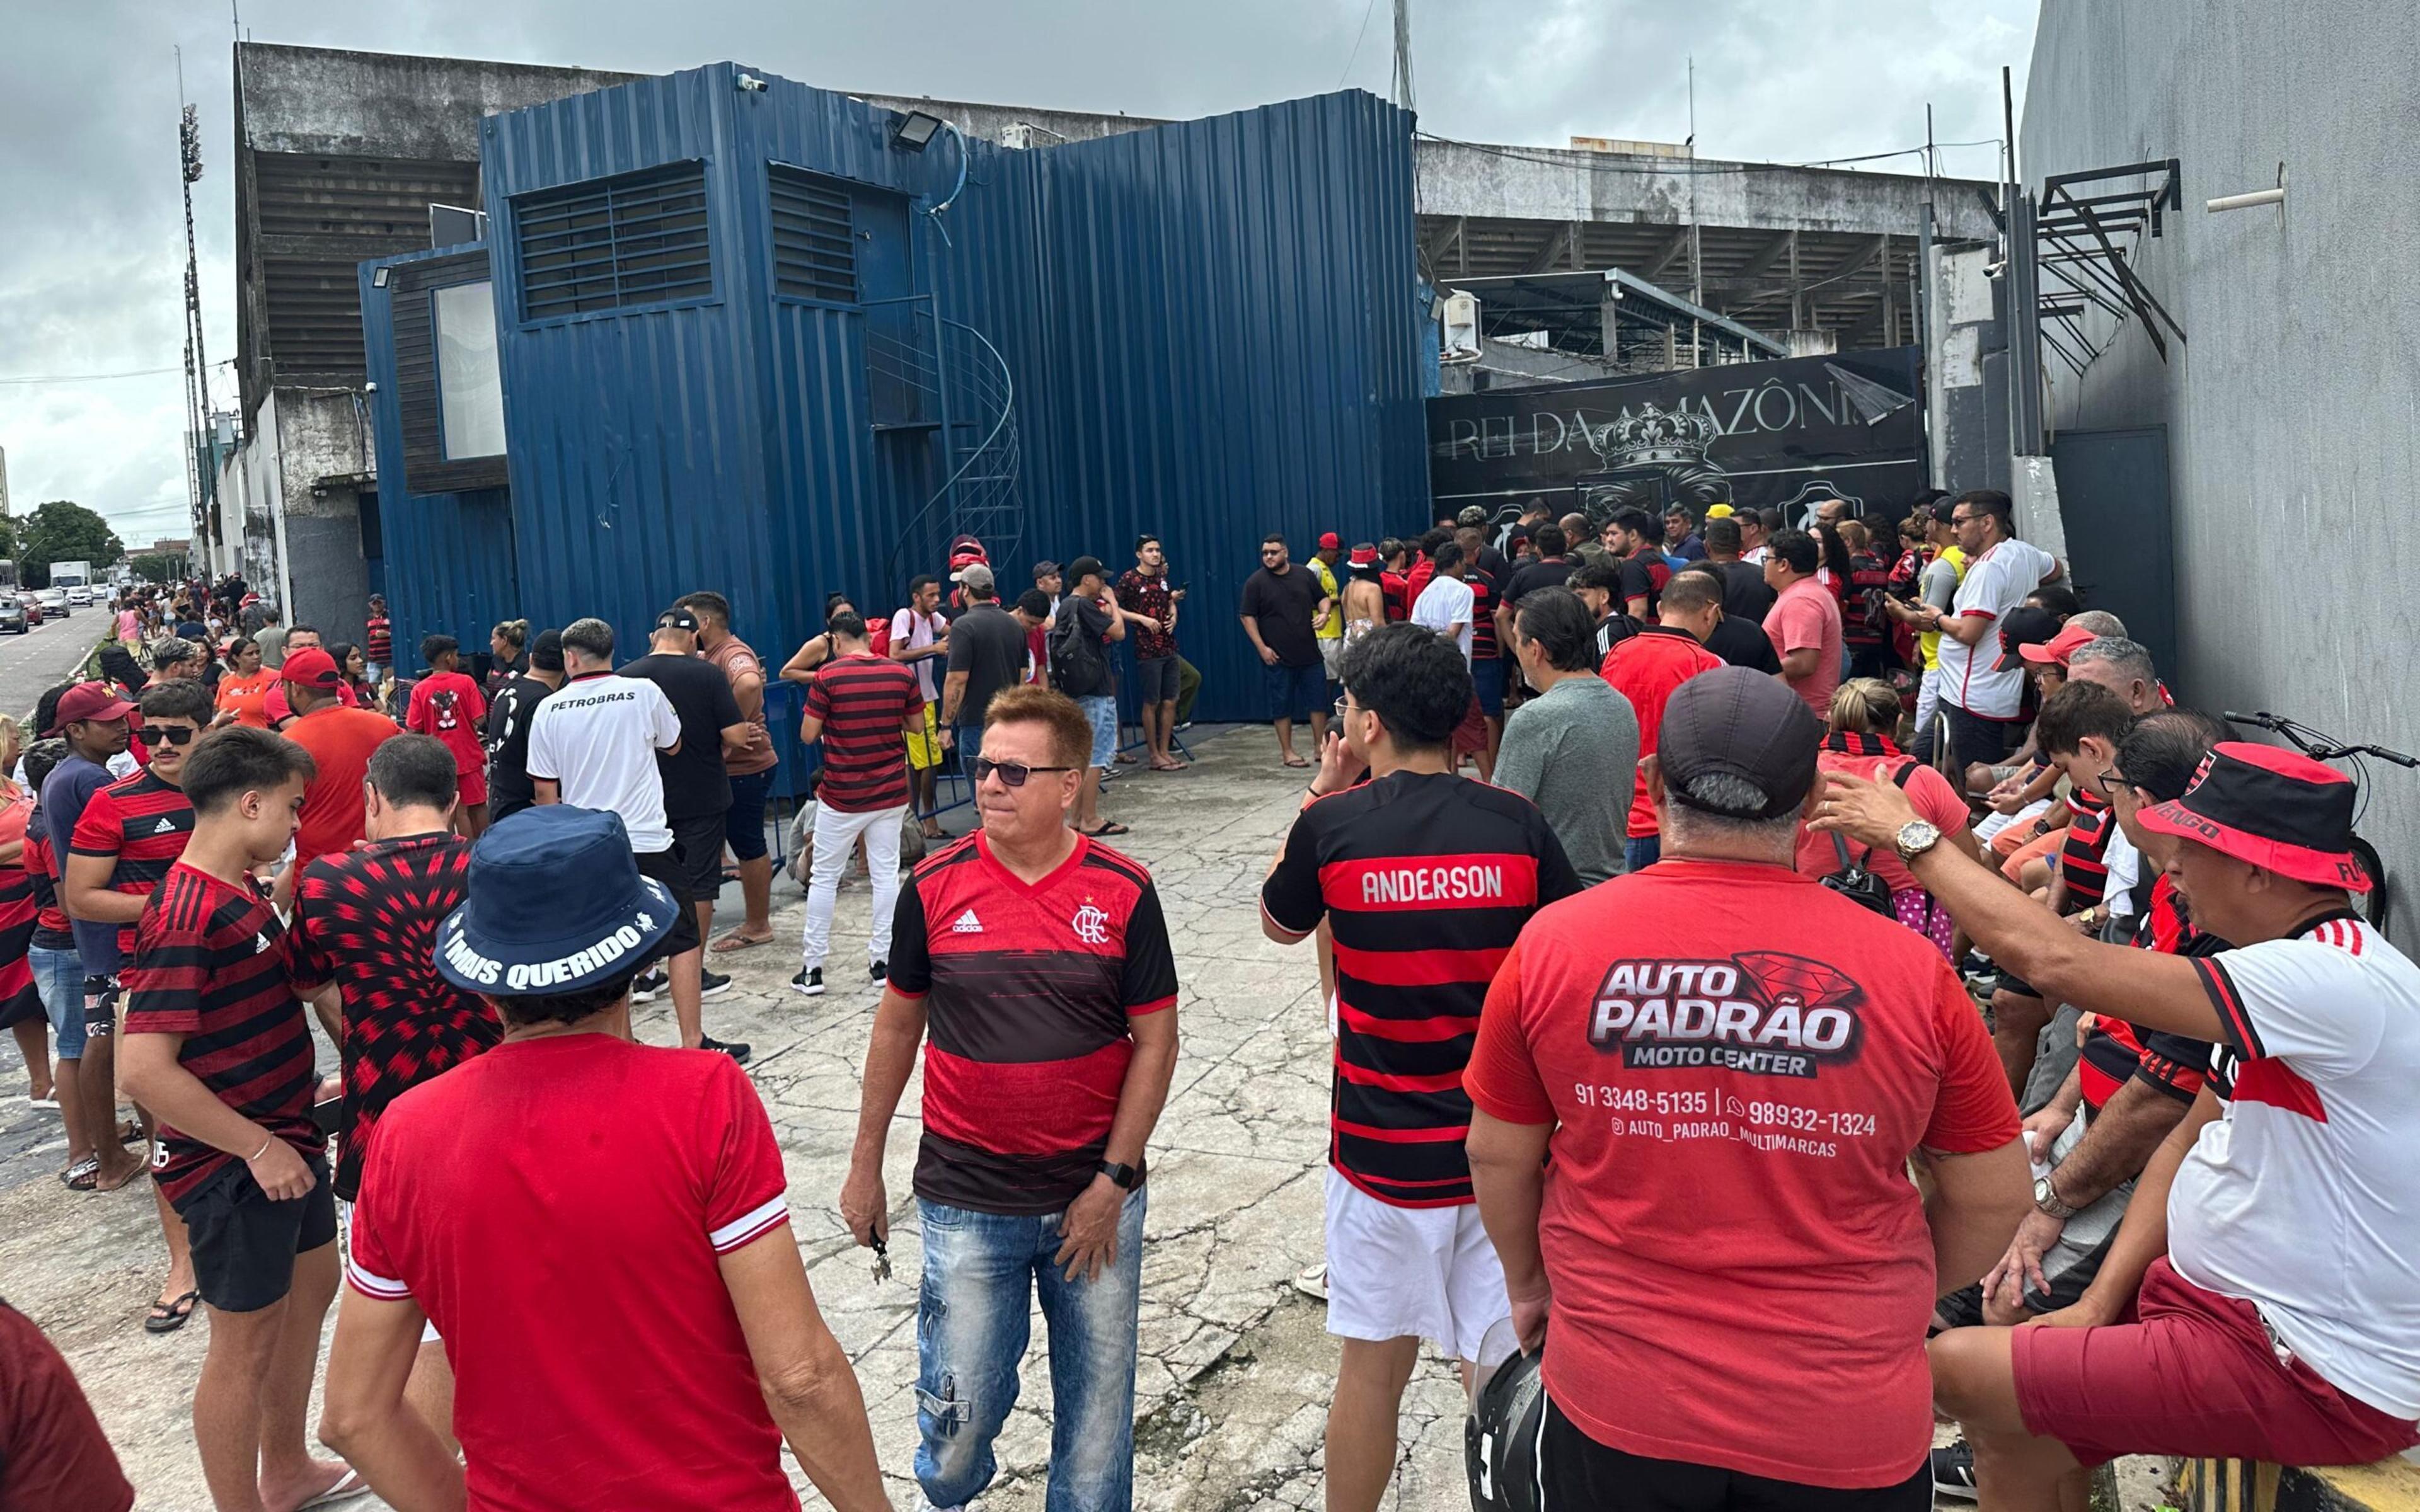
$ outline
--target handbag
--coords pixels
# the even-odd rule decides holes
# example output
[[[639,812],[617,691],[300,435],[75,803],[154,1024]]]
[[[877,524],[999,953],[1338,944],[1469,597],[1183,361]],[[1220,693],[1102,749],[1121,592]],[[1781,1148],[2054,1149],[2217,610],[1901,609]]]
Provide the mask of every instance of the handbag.
[[[1878,914],[1896,919],[1897,916],[1888,881],[1853,859],[1843,838],[1835,831],[1831,836],[1840,865],[1839,870],[1820,878],[1821,885]],[[1870,860],[1871,852],[1869,848],[1866,859]]]

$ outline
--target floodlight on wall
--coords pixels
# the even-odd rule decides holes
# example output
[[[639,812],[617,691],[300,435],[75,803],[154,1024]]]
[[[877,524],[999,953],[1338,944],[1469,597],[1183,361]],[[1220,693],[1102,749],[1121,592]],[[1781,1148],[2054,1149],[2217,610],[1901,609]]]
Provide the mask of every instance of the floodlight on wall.
[[[925,112],[915,111],[905,114],[894,128],[892,136],[892,146],[902,150],[922,153],[945,124],[940,118]]]
[[[2206,201],[2206,212],[2214,213],[2268,205],[2283,205],[2287,196],[2287,170],[2284,162],[2278,164],[2276,187],[2271,189],[2212,198]]]
[[[391,269],[382,266],[373,270],[372,284],[374,288],[383,289],[389,286]]]

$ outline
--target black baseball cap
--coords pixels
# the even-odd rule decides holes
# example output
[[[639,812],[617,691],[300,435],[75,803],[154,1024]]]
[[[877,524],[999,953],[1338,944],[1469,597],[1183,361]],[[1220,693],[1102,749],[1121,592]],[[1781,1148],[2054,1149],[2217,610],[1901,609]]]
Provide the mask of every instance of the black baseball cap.
[[[1703,812],[1742,820],[1775,819],[1797,812],[1814,785],[1823,729],[1805,702],[1777,678],[1746,668],[1723,666],[1686,680],[1669,696],[1658,740],[1657,758],[1672,801]],[[1767,795],[1761,806],[1745,810],[1727,808],[1688,795],[1689,785],[1714,774],[1739,778]]]
[[[1996,670],[2005,671],[2021,668],[2024,664],[2022,651],[2024,646],[2045,644],[2057,636],[2062,623],[2048,610],[2030,605],[2022,605],[2008,613],[2000,623],[1999,635],[2000,654],[1995,663]]]
[[[558,672],[565,670],[564,665],[561,630],[550,627],[539,634],[530,647],[530,660],[534,669]]]
[[[1071,585],[1088,577],[1106,577],[1104,565],[1096,557],[1087,555],[1077,559],[1066,568],[1065,580]]]
[[[700,623],[691,611],[684,608],[675,607],[666,610],[658,616],[655,625],[656,629],[675,628],[694,634],[700,627]]]

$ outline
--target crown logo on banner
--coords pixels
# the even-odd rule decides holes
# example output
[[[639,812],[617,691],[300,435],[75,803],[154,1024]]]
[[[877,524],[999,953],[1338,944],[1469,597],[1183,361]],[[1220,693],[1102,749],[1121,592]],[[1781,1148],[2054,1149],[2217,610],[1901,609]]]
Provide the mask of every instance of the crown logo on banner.
[[[1713,419],[1681,407],[1667,411],[1651,402],[1607,424],[1589,429],[1590,445],[1613,468],[1657,465],[1703,463],[1706,450],[1720,434]]]

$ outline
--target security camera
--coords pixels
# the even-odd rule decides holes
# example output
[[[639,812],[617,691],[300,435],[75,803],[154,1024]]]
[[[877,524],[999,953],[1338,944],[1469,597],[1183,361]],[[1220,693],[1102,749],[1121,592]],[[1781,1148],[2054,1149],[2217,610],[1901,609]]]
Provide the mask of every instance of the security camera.
[[[754,92],[761,93],[767,91],[768,85],[766,80],[742,72],[735,81],[737,88],[743,92]]]

